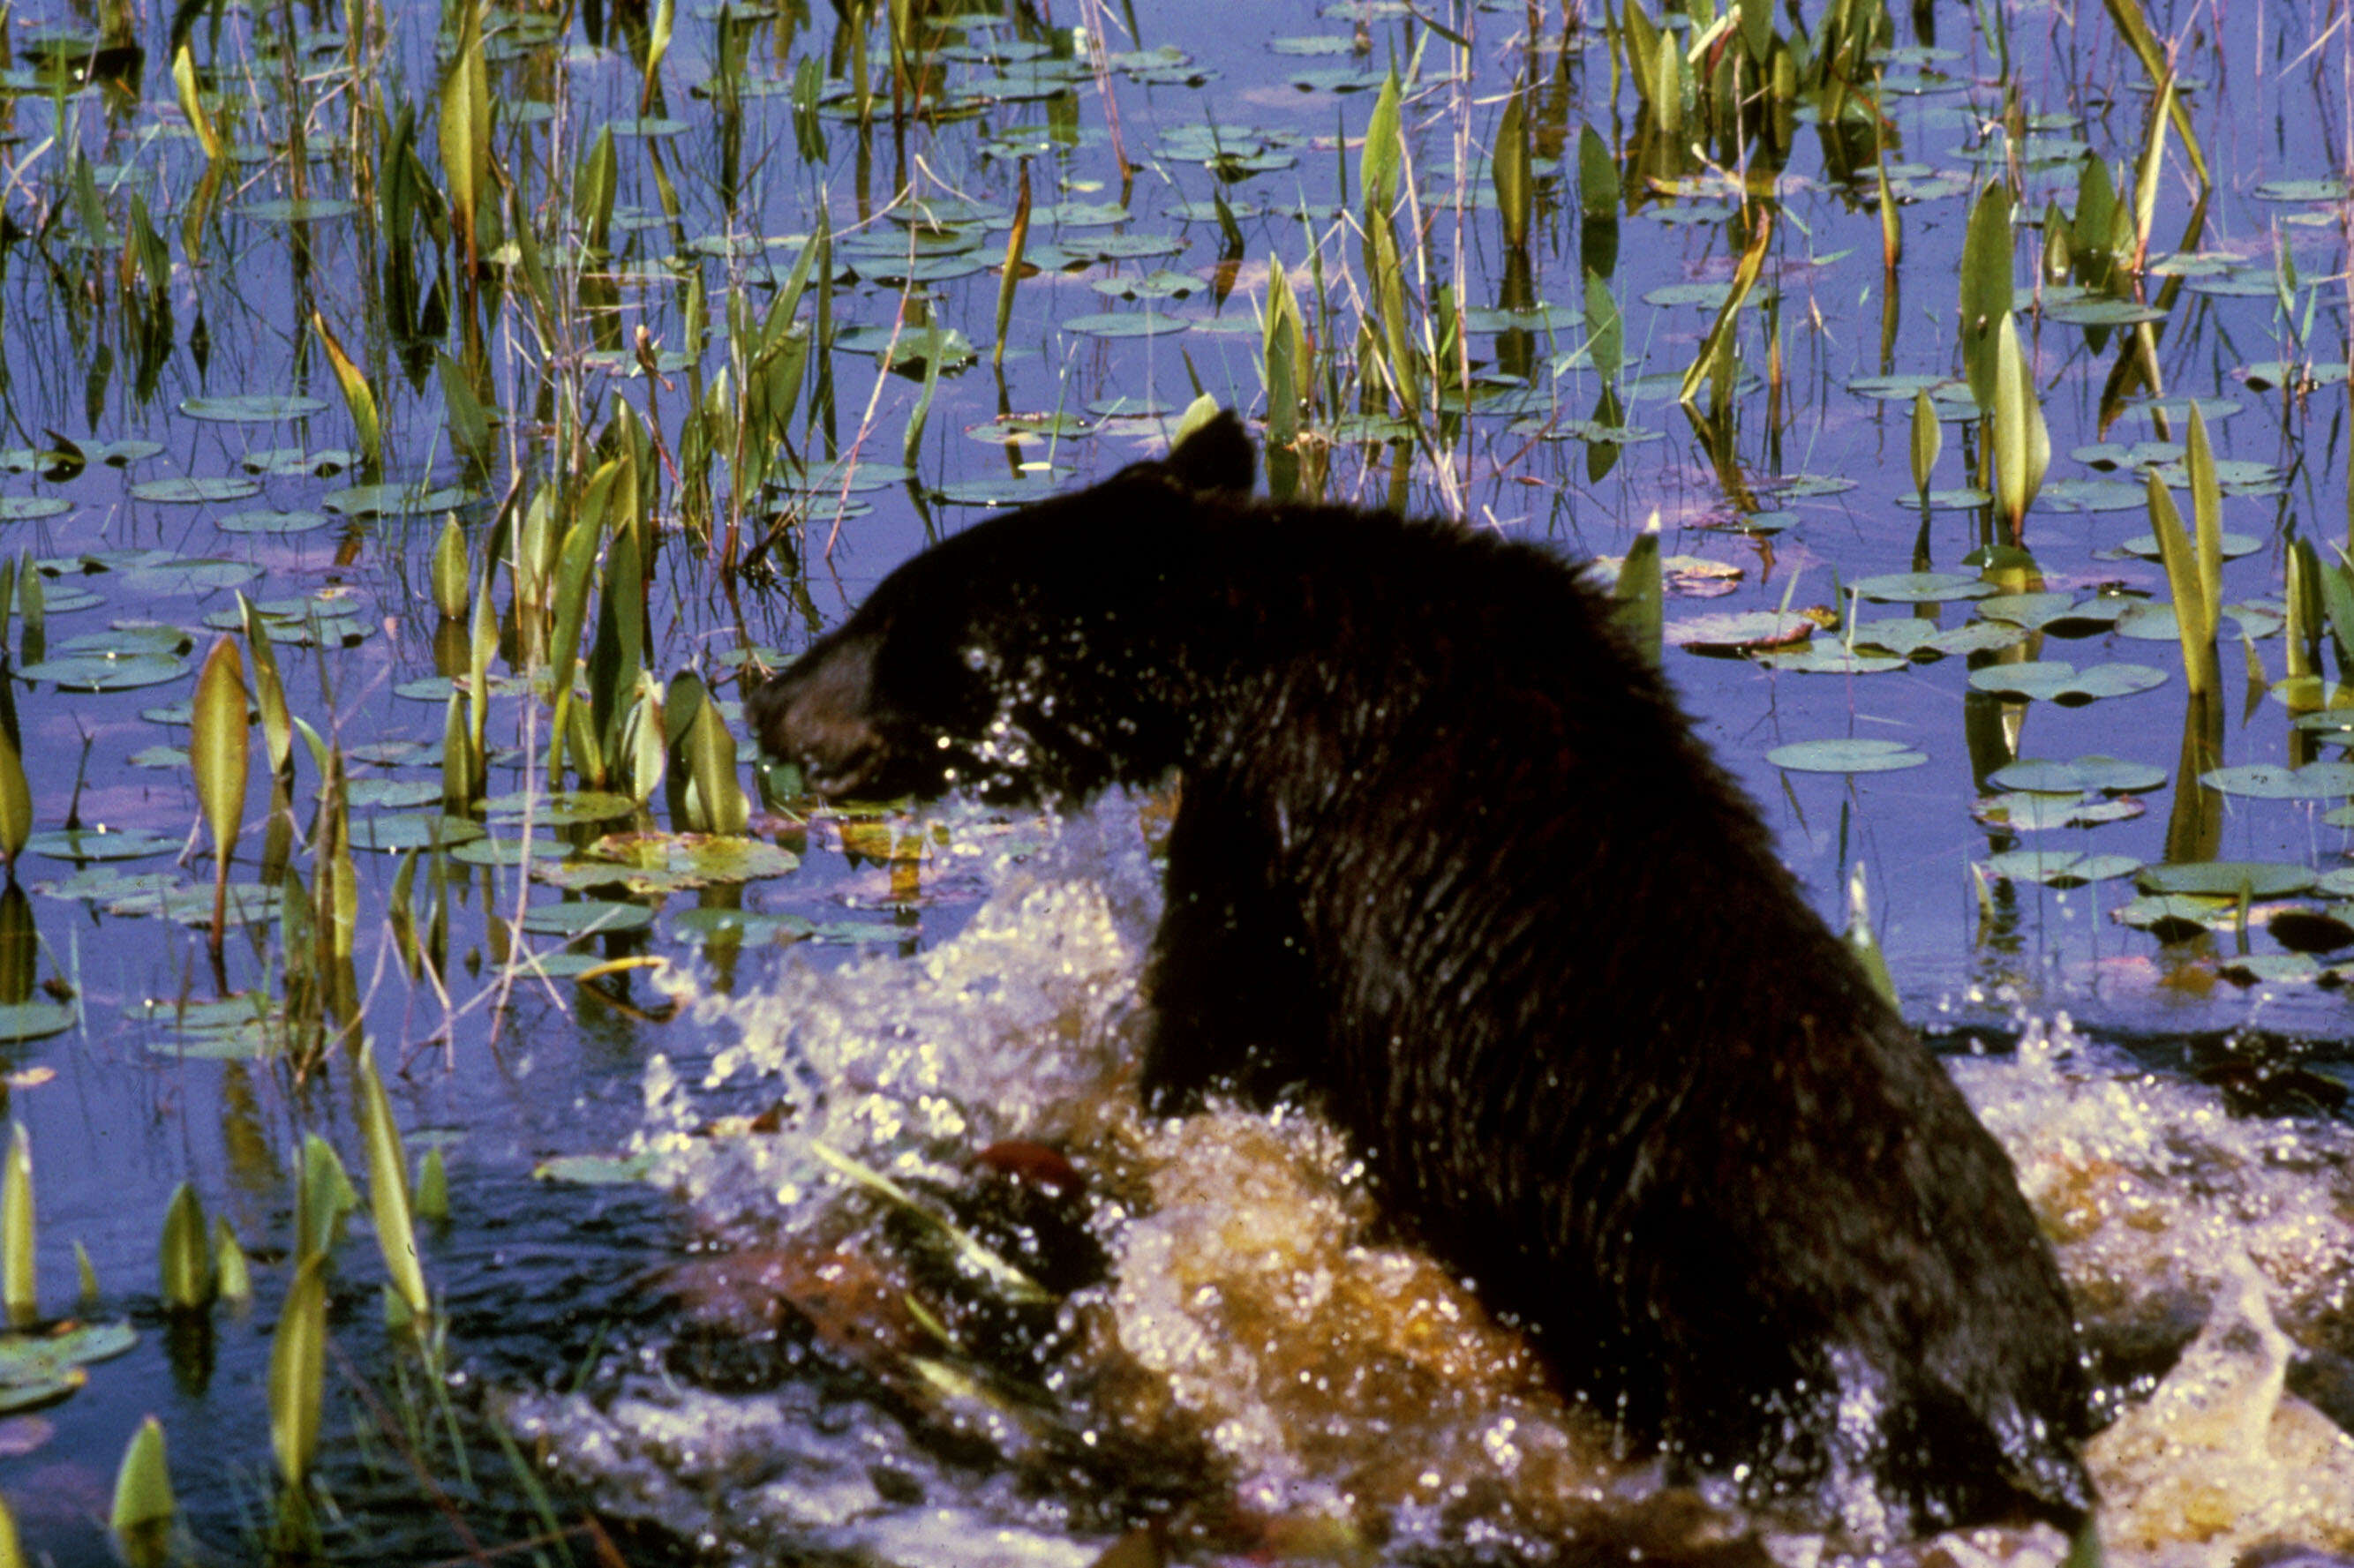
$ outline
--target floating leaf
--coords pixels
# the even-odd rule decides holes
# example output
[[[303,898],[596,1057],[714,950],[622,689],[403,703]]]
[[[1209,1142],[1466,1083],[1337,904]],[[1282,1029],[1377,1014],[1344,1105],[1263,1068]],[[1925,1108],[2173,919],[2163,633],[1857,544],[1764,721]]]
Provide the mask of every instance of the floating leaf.
[[[2038,832],[2067,827],[2086,827],[2139,817],[2146,810],[2139,801],[2130,799],[2092,800],[2073,793],[2011,792],[1980,800],[1973,805],[1973,815],[1982,822],[2017,832]]]
[[[194,418],[214,422],[264,423],[289,421],[324,412],[329,406],[323,399],[303,396],[279,396],[253,394],[219,397],[197,397],[182,399],[179,411]]]
[[[130,486],[130,494],[135,499],[159,503],[182,504],[235,502],[260,493],[260,482],[244,477],[178,477],[140,482]]]
[[[2009,880],[2031,882],[2056,888],[2065,889],[2130,874],[2144,863],[2133,857],[2117,854],[2090,854],[2074,851],[2020,850],[1996,854],[1983,863],[1987,874]]]
[[[1992,665],[1971,672],[1969,683],[1973,688],[2002,695],[2048,701],[2065,706],[2082,705],[2102,698],[2132,694],[2162,684],[2168,677],[2162,670],[2132,663],[2109,663],[2094,666],[2079,673],[2073,664],[2060,661],[2041,661],[2023,663]]]
[[[2093,754],[2065,762],[2042,759],[2021,759],[1995,771],[1988,780],[1999,789],[2014,791],[2062,792],[2143,793],[2162,787],[2168,775],[2163,768]]]
[[[1766,753],[1766,760],[1779,768],[1795,771],[1828,773],[1863,773],[1898,770],[1925,764],[1928,756],[1898,740],[1868,739],[1830,739],[1795,743],[1774,748]]]
[[[1662,632],[1667,642],[1697,652],[1730,652],[1792,646],[1811,636],[1816,628],[1812,620],[1794,612],[1755,611],[1702,616],[1670,622]]]
[[[533,1179],[584,1185],[632,1185],[644,1182],[654,1173],[656,1160],[652,1152],[628,1156],[580,1155],[555,1157],[542,1161],[532,1170]]]
[[[1988,598],[1998,591],[1997,586],[1975,576],[1956,573],[1910,572],[1866,577],[1848,584],[1849,591],[1864,599],[1880,602],[1935,602]]]
[[[652,911],[640,904],[590,900],[534,905],[521,921],[522,928],[530,934],[558,937],[569,940],[594,934],[608,935],[644,928],[652,924]]]
[[[2169,895],[2194,895],[2211,898],[2276,898],[2304,892],[2314,885],[2315,874],[2306,867],[2282,863],[2218,862],[2214,861],[2146,866],[2137,876],[2137,885],[2147,894]]]
[[[2354,796],[2354,762],[2317,762],[2295,768],[2275,764],[2254,764],[2208,770],[2200,776],[2200,784],[2229,795],[2262,799],[2296,800],[2333,800]]]

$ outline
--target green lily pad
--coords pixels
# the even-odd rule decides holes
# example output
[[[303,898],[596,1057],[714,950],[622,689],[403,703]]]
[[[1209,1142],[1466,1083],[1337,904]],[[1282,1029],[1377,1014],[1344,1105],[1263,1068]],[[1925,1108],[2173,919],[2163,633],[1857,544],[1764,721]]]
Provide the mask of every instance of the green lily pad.
[[[2048,482],[2038,491],[2036,505],[2048,509],[2095,513],[2131,511],[2146,507],[2148,503],[2144,486],[2116,480],[2096,479],[2066,479]]]
[[[786,875],[800,866],[800,856],[773,843],[753,838],[684,832],[609,833],[589,848],[591,858],[612,863],[628,872],[649,872],[688,880],[673,882],[673,887],[737,883]]]
[[[107,913],[128,917],[158,916],[185,926],[209,926],[214,912],[214,889],[209,880],[202,884],[177,884],[150,892],[134,893],[108,903]],[[274,885],[232,881],[226,889],[225,916],[230,923],[243,925],[276,919],[279,909],[279,889]]]
[[[2200,776],[2200,783],[2230,795],[2263,799],[2298,800],[2342,799],[2354,794],[2354,762],[2315,762],[2296,768],[2275,764],[2254,764],[2208,770]]]
[[[533,1168],[532,1176],[536,1180],[583,1185],[633,1185],[644,1182],[655,1169],[655,1156],[649,1152],[629,1156],[588,1155],[561,1156],[544,1160]]]
[[[309,397],[253,394],[221,397],[199,397],[182,399],[179,411],[193,418],[216,422],[249,423],[279,422],[305,418],[325,411],[329,405],[324,400]]]
[[[610,901],[584,900],[532,906],[521,923],[523,930],[536,935],[559,937],[570,940],[592,934],[606,935],[645,928],[652,924],[652,911],[641,904]]]
[[[1191,275],[1166,270],[1157,270],[1140,276],[1118,275],[1090,280],[1089,286],[1096,291],[1110,297],[1125,299],[1183,299],[1208,287],[1203,281]]]
[[[2028,635],[2026,628],[2000,620],[1973,620],[1954,628],[1943,628],[1922,617],[1899,617],[1861,622],[1851,628],[1850,641],[1858,648],[1879,649],[1907,660],[1928,661],[1948,656],[1995,651],[2022,642]]]
[[[451,859],[468,864],[509,867],[520,866],[527,862],[556,863],[567,853],[567,845],[551,839],[484,837],[462,842],[448,849]]]
[[[234,210],[247,217],[261,221],[302,223],[329,220],[349,216],[360,210],[358,203],[344,198],[313,196],[298,198],[270,198],[244,204]]]
[[[346,786],[345,796],[348,806],[357,809],[394,810],[408,810],[440,800],[443,786],[436,780],[369,778],[351,780]]]
[[[1016,476],[998,472],[946,485],[930,492],[934,500],[952,504],[1003,508],[1024,506],[1057,493],[1060,479],[1067,475],[1068,469],[1058,468],[1053,471]]]
[[[2065,762],[2045,759],[2021,759],[1995,771],[1988,781],[2004,790],[2043,792],[2144,793],[2162,787],[2168,776],[2165,768],[2091,754]]]
[[[673,936],[701,942],[727,938],[757,943],[802,939],[816,930],[816,923],[798,915],[716,907],[699,907],[683,911],[667,920]]]
[[[2155,305],[2113,298],[2084,297],[2046,302],[2042,314],[2052,322],[2082,326],[2118,327],[2164,320],[2168,313]]]
[[[0,522],[35,521],[62,514],[72,510],[72,503],[61,498],[50,497],[0,497]]]
[[[2343,202],[2349,198],[2349,187],[2344,179],[2334,177],[2268,179],[2258,184],[2251,193],[2255,199],[2272,202]]]
[[[550,795],[518,792],[485,799],[481,808],[486,819],[494,825],[519,825],[526,817],[540,826],[553,827],[609,821],[633,815],[639,803],[629,796],[610,792],[578,790]]]
[[[2220,535],[2222,559],[2228,560],[2252,554],[2262,547],[2262,541],[2247,535],[2225,531]],[[2160,548],[2154,535],[2144,534],[2126,540],[2116,547],[2120,553],[2152,561],[2162,559]]]
[[[84,866],[70,876],[60,879],[34,882],[30,890],[48,897],[106,903],[160,892],[178,884],[178,876],[174,873],[125,874],[110,865]]]
[[[1816,629],[1814,621],[1795,612],[1753,611],[1701,616],[1670,622],[1663,632],[1666,642],[1696,652],[1727,652],[1789,647],[1808,639]]]
[[[397,853],[436,846],[451,847],[484,836],[484,830],[472,820],[446,815],[439,811],[418,811],[355,817],[348,825],[351,849]]]
[[[2068,827],[2087,827],[2139,817],[2146,809],[2137,799],[2092,800],[2079,794],[2013,791],[1977,800],[1971,812],[1981,822],[2019,832],[2039,832]]]
[[[1969,683],[1973,688],[1997,694],[2052,702],[2062,706],[2083,705],[2102,698],[2127,695],[2157,687],[2167,681],[2166,672],[2149,666],[2118,662],[2100,664],[2080,672],[2064,661],[2039,661],[2021,663],[1987,666],[1970,673]]]
[[[1818,740],[1788,744],[1766,752],[1766,760],[1778,768],[1794,771],[1829,773],[1863,773],[1898,770],[1925,764],[1929,758],[1906,743],[1889,739],[1855,738]]]
[[[2179,641],[2179,633],[2172,603],[2147,601],[2133,601],[2115,621],[2116,633],[2134,640],[2171,642]],[[2223,606],[2222,615],[2238,635],[2251,639],[2263,639],[2279,630],[2285,617],[2251,605]]]
[[[212,477],[185,476],[139,482],[130,486],[130,494],[135,499],[159,503],[189,504],[234,502],[258,494],[262,487],[258,480],[243,477]]]
[[[2011,881],[2027,881],[2063,890],[2132,874],[2144,863],[2134,857],[2118,854],[2090,854],[2075,851],[2018,850],[1996,854],[1983,863],[1987,874]]]
[[[24,666],[15,673],[27,682],[53,682],[60,691],[107,692],[135,689],[162,683],[187,673],[188,666],[185,658],[142,653],[116,659],[98,653],[47,660]]]
[[[1865,577],[1847,585],[1850,593],[1869,601],[1903,603],[1935,602],[1985,599],[1997,594],[1997,587],[1976,576],[1955,573],[1910,572]]]
[[[2112,917],[2124,926],[2148,931],[2164,943],[2185,941],[2220,925],[2231,924],[2235,901],[2187,895],[2156,895],[2138,897],[2113,911]]]
[[[2147,865],[2137,876],[2137,885],[2145,894],[2194,896],[2233,900],[2244,895],[2253,899],[2276,898],[2305,892],[2314,885],[2317,874],[2303,866],[2285,863],[2210,862]]]
[[[327,526],[332,520],[324,513],[310,511],[280,511],[262,509],[236,512],[217,519],[214,524],[223,531],[237,534],[289,535],[309,532]]]
[[[346,516],[429,516],[467,506],[481,499],[481,492],[462,487],[429,487],[392,482],[354,486],[324,494],[321,503],[330,511]]]
[[[1850,650],[1830,641],[1809,641],[1807,645],[1790,652],[1768,652],[1759,656],[1759,662],[1778,672],[1857,675],[1892,672],[1907,667],[1910,661],[1902,655],[1877,655]]]
[[[2241,372],[2244,383],[2254,390],[2268,390],[2284,385],[2316,388],[2345,383],[2349,378],[2349,366],[2345,361],[2272,361],[2251,364]]]
[[[1156,313],[1149,311],[1082,314],[1066,319],[1062,324],[1066,330],[1089,336],[1118,338],[1146,337],[1182,333],[1193,323],[1187,319]]]
[[[143,829],[95,828],[47,830],[31,834],[25,847],[30,852],[48,858],[89,863],[120,861],[178,853],[186,842],[184,838],[164,836]]]
[[[12,1004],[0,1004],[0,1042],[15,1043],[43,1038],[64,1032],[75,1022],[76,1012],[71,1004],[44,1001],[31,1001]]]
[[[2299,953],[2240,955],[2227,958],[2219,964],[2218,972],[2225,978],[2243,984],[2308,983],[2319,980],[2323,968],[2314,957]]]

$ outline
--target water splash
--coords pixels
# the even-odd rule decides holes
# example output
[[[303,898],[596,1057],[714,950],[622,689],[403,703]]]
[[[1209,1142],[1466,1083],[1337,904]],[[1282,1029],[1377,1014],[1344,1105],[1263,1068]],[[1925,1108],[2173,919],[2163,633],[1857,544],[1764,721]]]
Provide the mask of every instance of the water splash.
[[[825,1353],[785,1361],[744,1392],[684,1382],[656,1351],[588,1395],[517,1400],[514,1415],[612,1500],[726,1558],[762,1559],[791,1542],[888,1563],[1088,1563],[1141,1511],[1165,1519],[1172,1545],[1198,1560],[1493,1561],[1575,1537],[1599,1550],[1688,1562],[1836,1563],[1820,1538],[1777,1533],[1610,1451],[1606,1414],[1564,1404],[1523,1342],[1424,1255],[1385,1243],[1355,1160],[1316,1118],[1224,1108],[1162,1123],[1139,1114],[1132,1086],[1140,967],[1157,901],[1131,806],[1117,801],[1068,826],[1043,857],[1002,870],[994,895],[964,932],[920,959],[791,969],[762,997],[698,1001],[698,1025],[722,1044],[708,1063],[651,1069],[642,1142],[684,1202],[704,1248],[735,1271],[720,1287],[680,1293],[683,1340],[702,1313],[730,1333],[752,1289],[766,1318],[812,1321]],[[2261,1542],[2354,1546],[2354,1441],[2285,1387],[2296,1343],[2343,1339],[2354,1263],[2354,1137],[2342,1128],[2231,1118],[2211,1090],[2149,1074],[2086,1043],[2062,1019],[2030,1027],[2015,1056],[1957,1061],[1955,1075],[2012,1156],[2095,1335],[2198,1338],[2164,1375],[2147,1374],[2091,1451],[2113,1563],[2226,1568]],[[976,1151],[1012,1139],[1062,1149],[1083,1183],[1107,1274],[1061,1304],[1023,1393],[959,1355],[873,1194],[811,1151],[820,1143],[927,1201],[970,1187]],[[1967,1531],[1878,1555],[1882,1563],[2056,1568],[2066,1543],[2041,1529]]]

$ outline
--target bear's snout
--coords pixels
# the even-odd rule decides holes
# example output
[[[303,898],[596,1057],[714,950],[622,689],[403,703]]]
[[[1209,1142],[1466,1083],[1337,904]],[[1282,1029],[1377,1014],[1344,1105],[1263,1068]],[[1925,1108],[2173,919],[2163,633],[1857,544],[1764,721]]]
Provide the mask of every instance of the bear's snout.
[[[887,750],[868,715],[873,705],[873,648],[865,641],[823,643],[755,691],[746,703],[747,718],[754,733],[769,755],[802,767],[806,785],[812,793],[830,798],[852,794],[875,776]]]

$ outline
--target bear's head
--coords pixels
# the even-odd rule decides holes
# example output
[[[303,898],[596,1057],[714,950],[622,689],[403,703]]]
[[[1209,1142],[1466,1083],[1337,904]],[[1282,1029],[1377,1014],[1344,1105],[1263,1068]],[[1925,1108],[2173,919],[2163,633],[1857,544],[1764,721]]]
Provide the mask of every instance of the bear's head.
[[[824,797],[934,797],[960,788],[1000,800],[1077,799],[1115,781],[1150,779],[1178,761],[1186,677],[1183,611],[1171,602],[1205,550],[1209,519],[1233,515],[1253,482],[1255,451],[1238,419],[1224,411],[1158,461],[1131,465],[1100,484],[981,523],[907,561],[883,580],[854,614],[747,700],[747,719],[769,754],[801,765],[810,790]]]

